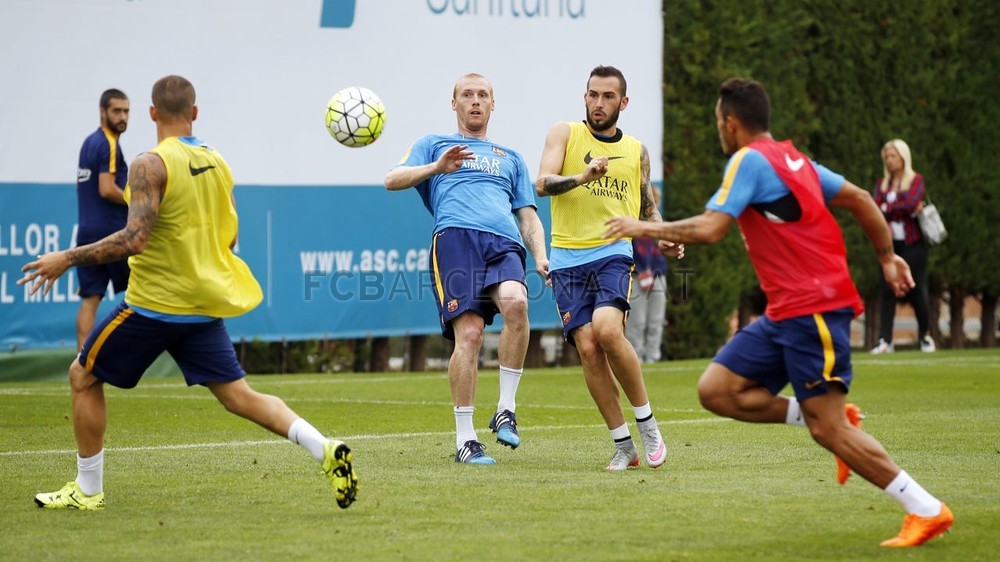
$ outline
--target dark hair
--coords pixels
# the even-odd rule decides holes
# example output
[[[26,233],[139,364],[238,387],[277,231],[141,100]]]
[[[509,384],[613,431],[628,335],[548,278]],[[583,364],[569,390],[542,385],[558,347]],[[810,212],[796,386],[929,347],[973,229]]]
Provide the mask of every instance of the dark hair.
[[[103,109],[108,109],[112,99],[128,100],[128,97],[120,90],[112,88],[113,89],[108,89],[103,92],[100,98],[100,107]]]
[[[770,108],[769,97],[763,84],[755,80],[742,78],[731,78],[724,81],[720,87],[719,92],[720,108],[723,118],[734,114],[750,132],[764,132],[769,130]]]
[[[604,78],[605,77],[616,77],[620,83],[620,93],[622,97],[626,97],[627,86],[625,78],[622,72],[618,69],[612,66],[605,66],[601,65],[596,67],[592,70],[588,79],[588,88],[590,78],[596,76]]]
[[[158,80],[153,86],[151,98],[157,111],[168,115],[181,116],[188,112],[195,105],[195,91],[193,85],[185,78],[175,75],[168,75]]]

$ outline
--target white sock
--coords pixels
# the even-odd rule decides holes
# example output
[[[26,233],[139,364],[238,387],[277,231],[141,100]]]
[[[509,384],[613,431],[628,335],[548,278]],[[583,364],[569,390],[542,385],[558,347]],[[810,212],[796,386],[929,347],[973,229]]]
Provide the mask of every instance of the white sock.
[[[633,406],[633,410],[637,421],[646,420],[652,416],[652,411],[649,402],[641,406]]]
[[[288,434],[288,439],[292,442],[301,446],[307,450],[316,460],[322,462],[324,458],[324,448],[327,438],[314,427],[302,418],[298,418],[291,424]]]
[[[519,382],[524,369],[513,369],[502,366],[499,367],[499,376],[500,394],[497,409],[498,413],[504,410],[509,410],[514,413],[516,404],[515,399]]]
[[[793,396],[786,396],[788,403],[785,423],[791,425],[802,426],[806,426],[798,400]]]
[[[930,494],[908,475],[905,470],[901,470],[884,490],[894,499],[910,514],[914,514],[923,517],[935,517],[941,513],[941,502]]]
[[[479,441],[474,428],[473,421],[474,406],[455,406],[454,413],[456,424],[456,449],[460,449],[467,441],[472,440]]]
[[[85,495],[90,496],[103,492],[103,470],[104,448],[100,452],[93,456],[87,458],[83,458],[77,455],[78,473],[76,479],[77,484]]]
[[[620,442],[631,439],[629,430],[627,424],[623,424],[619,427],[615,428],[610,431],[612,439],[618,444]]]

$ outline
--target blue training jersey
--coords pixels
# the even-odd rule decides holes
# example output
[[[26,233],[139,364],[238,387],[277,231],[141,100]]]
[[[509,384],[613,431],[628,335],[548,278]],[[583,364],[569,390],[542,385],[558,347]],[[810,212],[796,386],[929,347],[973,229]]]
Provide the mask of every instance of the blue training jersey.
[[[732,155],[726,167],[723,183],[706,205],[707,209],[724,212],[737,219],[749,205],[774,204],[791,195],[791,192],[765,157],[759,152],[751,148],[743,148]],[[825,202],[828,201],[839,192],[845,181],[844,177],[813,161],[808,161],[817,170]],[[782,214],[785,206],[778,205],[765,211],[775,214]]]
[[[103,128],[99,128],[84,140],[80,152],[77,176],[78,214],[78,228],[77,241],[78,245],[94,242],[125,227],[127,222],[128,207],[104,200],[99,191],[99,177],[101,173],[110,173],[114,175],[116,185],[123,188],[127,183],[128,169],[120,146],[114,136]]]
[[[535,207],[535,192],[523,157],[512,149],[484,140],[465,137],[459,134],[442,135],[431,134],[418,139],[407,152],[397,166],[420,166],[436,162],[443,152],[455,145],[468,144],[476,159],[465,161],[460,169],[453,173],[436,175],[415,186],[425,205],[434,218],[434,233],[450,227],[466,228],[491,233],[509,238],[523,245],[517,222],[512,212],[523,207]]]

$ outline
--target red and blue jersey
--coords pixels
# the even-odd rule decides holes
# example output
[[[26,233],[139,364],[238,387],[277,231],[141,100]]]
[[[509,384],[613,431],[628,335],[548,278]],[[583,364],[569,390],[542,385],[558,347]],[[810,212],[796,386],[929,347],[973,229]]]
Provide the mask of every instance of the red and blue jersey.
[[[844,178],[813,162],[799,152],[790,141],[779,142],[761,138],[738,151],[730,158],[723,183],[706,208],[727,213],[737,219],[752,263],[768,302],[765,316],[775,321],[850,307],[858,315],[863,309],[863,304],[848,271],[845,245],[840,227],[826,206],[826,200],[835,195],[843,185]]]
[[[109,131],[102,127],[96,130],[85,139],[80,151],[77,175],[78,213],[78,224],[77,245],[94,242],[125,227],[128,210],[126,206],[115,204],[104,199],[99,192],[99,178],[101,173],[110,173],[114,175],[116,185],[123,188],[127,184],[128,170],[118,139]]]

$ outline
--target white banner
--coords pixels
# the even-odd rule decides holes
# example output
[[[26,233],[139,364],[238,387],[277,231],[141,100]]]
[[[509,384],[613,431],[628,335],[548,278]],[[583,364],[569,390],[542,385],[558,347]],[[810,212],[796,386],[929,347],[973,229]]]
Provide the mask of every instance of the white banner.
[[[662,21],[660,0],[2,0],[0,10],[0,182],[74,184],[80,143],[99,123],[98,102],[101,91],[115,86],[131,97],[130,129],[120,138],[127,160],[156,145],[155,129],[147,114],[153,81],[167,74],[181,74],[195,83],[200,111],[194,134],[217,147],[232,165],[238,185],[377,185],[415,139],[429,132],[454,132],[455,118],[450,106],[452,87],[459,75],[478,71],[494,83],[496,107],[490,126],[490,139],[520,151],[535,174],[547,130],[554,122],[585,118],[583,96],[589,71],[598,64],[620,67],[627,79],[630,104],[619,121],[620,127],[646,144],[652,158],[652,180],[662,180]],[[384,99],[388,120],[382,137],[370,147],[355,149],[339,146],[324,129],[325,105],[335,91],[350,85],[366,86]]]

